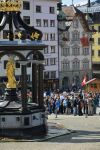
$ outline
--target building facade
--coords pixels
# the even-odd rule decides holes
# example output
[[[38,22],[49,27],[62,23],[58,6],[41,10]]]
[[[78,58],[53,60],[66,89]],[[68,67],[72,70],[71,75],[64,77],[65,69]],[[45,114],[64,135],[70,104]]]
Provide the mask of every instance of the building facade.
[[[45,60],[44,65],[44,88],[47,89],[54,89],[58,88],[58,42],[57,25],[57,0],[23,0],[22,5],[22,17],[25,23],[31,26],[33,26],[42,31],[43,35],[42,42],[48,46],[45,48],[43,53],[44,53]],[[1,59],[3,59],[3,64],[0,64],[1,72],[0,71],[1,82],[5,81],[6,74],[5,73],[5,69],[7,61],[7,56],[5,56]],[[2,40],[2,38],[6,40],[7,40],[8,34],[8,27],[6,27],[6,29],[2,32],[0,33],[1,37]],[[28,82],[31,82],[32,78],[31,73],[30,74],[31,69],[30,69],[32,64],[30,64],[27,66],[28,78]],[[16,76],[20,81],[20,67],[16,62],[16,68],[17,68],[16,72]],[[17,60],[17,58],[13,58],[16,60]],[[29,59],[31,59],[30,57]]]
[[[95,12],[93,15],[93,23],[91,24],[91,28],[97,32],[94,32],[92,35],[92,73],[93,77],[100,79],[100,21],[99,20],[100,16],[100,12]]]
[[[100,19],[99,21],[100,15],[100,1],[98,0],[97,0],[94,2],[89,3],[89,4],[88,8],[87,5],[77,7],[79,8],[77,9],[80,9],[83,13],[88,15],[89,26],[92,32],[91,33],[91,40],[92,44],[91,42],[92,46],[91,44],[92,54],[92,77],[98,78],[99,80],[100,76]]]
[[[88,25],[85,18],[83,14],[74,7],[72,6],[71,5],[69,9],[65,6],[64,8],[63,6],[63,10],[67,17],[66,22],[66,31],[62,33],[62,36],[66,37],[66,40],[63,42],[62,40],[62,45],[60,51],[60,70],[59,74],[60,82],[60,87],[63,89],[67,89],[73,87],[71,88],[77,89],[81,87],[81,83],[84,76],[85,75],[87,76],[87,80],[90,79],[91,79],[91,45],[89,42],[89,30]],[[68,18],[68,12],[70,8],[70,11],[74,11],[73,12],[71,16],[69,14],[69,17],[73,19],[69,19]]]

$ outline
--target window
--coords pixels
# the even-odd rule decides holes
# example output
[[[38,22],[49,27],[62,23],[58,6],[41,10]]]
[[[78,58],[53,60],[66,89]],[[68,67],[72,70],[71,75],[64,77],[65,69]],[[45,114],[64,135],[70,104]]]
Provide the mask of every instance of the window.
[[[80,70],[80,63],[78,59],[75,59],[72,63],[73,70]]]
[[[67,48],[63,48],[62,52],[62,56],[69,56],[70,54],[70,48],[68,46]]]
[[[41,19],[36,19],[36,25],[37,27],[41,27]]]
[[[7,30],[3,30],[3,39],[8,39],[9,33],[9,31]]]
[[[100,45],[100,38],[98,38],[98,45]]]
[[[85,61],[87,62],[83,62],[83,68],[84,70],[89,69],[89,61]]]
[[[23,10],[30,10],[30,3],[27,1],[23,1]]]
[[[55,46],[51,46],[51,53],[55,53]]]
[[[50,20],[50,27],[55,27],[55,20]]]
[[[44,72],[44,79],[49,79],[49,72]]]
[[[48,20],[43,20],[43,23],[44,27],[48,27]]]
[[[74,55],[75,56],[80,55],[80,48],[78,47],[73,47],[72,50],[72,55]]]
[[[50,65],[55,65],[56,63],[56,58],[50,58]]]
[[[98,50],[98,56],[100,56],[100,50]]]
[[[79,32],[75,31],[73,32],[72,33],[72,40],[75,41],[79,41],[80,37]]]
[[[23,16],[23,19],[26,24],[30,24],[30,16]]]
[[[94,38],[90,38],[90,43],[91,41],[93,45],[94,43]]]
[[[51,71],[51,78],[56,78],[56,71]]]
[[[83,48],[83,55],[89,55],[89,48]]]
[[[92,56],[94,56],[94,50],[92,50]]]
[[[41,6],[36,6],[36,13],[41,13]]]
[[[44,54],[47,54],[48,52],[48,46],[44,48]]]
[[[47,41],[48,41],[48,33],[44,33],[44,40]]]
[[[29,122],[29,117],[25,117],[24,120],[24,125],[27,126],[28,126],[30,121]]]
[[[68,60],[67,62],[65,61],[63,62],[62,63],[62,69],[63,71],[67,71],[70,70],[70,62]]]
[[[49,64],[49,59],[47,57],[45,60],[45,65],[48,66]]]
[[[50,40],[53,41],[55,40],[55,33],[51,33],[50,36]]]
[[[49,13],[54,14],[55,12],[55,11],[54,7],[50,7],[49,9]]]

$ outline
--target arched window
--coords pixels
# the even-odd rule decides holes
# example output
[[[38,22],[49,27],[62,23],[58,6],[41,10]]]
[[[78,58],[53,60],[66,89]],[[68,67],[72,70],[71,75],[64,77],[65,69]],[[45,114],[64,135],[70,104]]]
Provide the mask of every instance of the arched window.
[[[72,48],[72,55],[76,56],[79,55],[80,55],[80,48],[75,46],[73,47]]]
[[[80,35],[78,31],[73,31],[72,34],[72,40],[75,41],[79,41],[80,37]]]
[[[62,56],[69,56],[70,54],[70,47],[64,47],[62,50]]]
[[[75,70],[80,70],[80,61],[79,60],[75,58],[72,62],[72,69]]]
[[[83,55],[89,55],[89,48],[87,47],[83,47],[82,51],[83,49],[82,53],[83,51]]]
[[[85,70],[89,69],[89,60],[88,59],[84,59],[82,65],[82,69]]]
[[[70,61],[66,60],[63,60],[62,63],[62,71],[66,71],[70,70]]]

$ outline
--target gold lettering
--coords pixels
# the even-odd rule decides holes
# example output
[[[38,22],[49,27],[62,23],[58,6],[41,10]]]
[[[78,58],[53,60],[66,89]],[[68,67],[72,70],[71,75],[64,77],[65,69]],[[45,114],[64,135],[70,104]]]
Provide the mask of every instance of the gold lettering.
[[[21,39],[22,35],[19,31],[18,34],[18,38]]]
[[[38,39],[39,38],[39,34],[36,32],[34,33],[32,33],[31,36],[32,39]]]

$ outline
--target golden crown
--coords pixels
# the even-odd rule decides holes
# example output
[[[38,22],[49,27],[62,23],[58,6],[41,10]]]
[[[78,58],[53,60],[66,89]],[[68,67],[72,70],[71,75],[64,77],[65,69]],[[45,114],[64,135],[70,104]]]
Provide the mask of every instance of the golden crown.
[[[22,5],[21,0],[0,0],[0,11],[4,11],[2,12],[9,11],[20,11]]]

